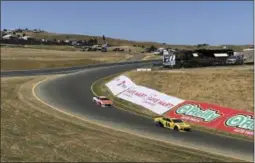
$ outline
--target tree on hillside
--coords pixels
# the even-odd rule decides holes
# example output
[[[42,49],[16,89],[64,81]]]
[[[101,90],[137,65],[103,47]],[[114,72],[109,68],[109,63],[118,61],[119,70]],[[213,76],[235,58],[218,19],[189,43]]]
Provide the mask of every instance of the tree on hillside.
[[[17,34],[18,33],[22,33],[23,32],[22,29],[16,29]]]
[[[23,37],[26,36],[25,32],[24,34],[23,32]]]
[[[96,38],[92,37],[90,40],[92,45],[94,45],[98,44],[98,42]]]
[[[210,45],[205,43],[203,44],[198,44],[197,46],[198,48],[205,47],[209,46]]]
[[[94,44],[93,39],[92,38],[88,40],[88,45],[91,46]]]
[[[156,51],[158,49],[153,45],[149,47],[149,51]]]

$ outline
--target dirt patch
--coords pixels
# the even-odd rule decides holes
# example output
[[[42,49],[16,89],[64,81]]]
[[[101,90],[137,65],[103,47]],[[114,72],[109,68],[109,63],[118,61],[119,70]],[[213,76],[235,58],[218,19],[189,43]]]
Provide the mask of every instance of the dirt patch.
[[[99,161],[152,161],[171,161],[175,162],[184,161],[184,162],[191,161],[238,161],[232,159],[199,152],[193,150],[176,147],[168,144],[150,140],[136,136],[127,134],[113,130],[100,127],[60,113],[42,104],[33,97],[31,89],[34,84],[46,78],[46,76],[40,77],[28,77],[2,78],[1,82],[2,86],[1,93],[1,155],[1,161],[73,161],[86,161],[84,162]]]

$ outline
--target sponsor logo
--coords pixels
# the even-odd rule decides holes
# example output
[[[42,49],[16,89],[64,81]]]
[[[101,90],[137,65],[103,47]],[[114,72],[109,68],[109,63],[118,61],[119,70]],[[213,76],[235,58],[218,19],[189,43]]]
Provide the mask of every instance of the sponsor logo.
[[[156,103],[161,100],[155,96],[157,95],[152,95],[150,96],[146,99],[146,100],[153,103]]]
[[[254,129],[254,118],[253,120],[252,116],[242,115],[238,114],[240,115],[236,115],[229,118],[225,121],[225,125],[227,126],[239,128],[253,131]]]
[[[126,81],[123,81],[117,84],[117,86],[119,86],[125,89],[126,88],[128,87],[125,85]]]
[[[210,109],[202,110],[199,105],[190,104],[186,104],[180,107],[175,111],[177,114],[181,114],[190,116],[198,118],[201,118],[203,121],[208,122],[209,122],[216,119],[222,115],[218,113],[214,110]]]

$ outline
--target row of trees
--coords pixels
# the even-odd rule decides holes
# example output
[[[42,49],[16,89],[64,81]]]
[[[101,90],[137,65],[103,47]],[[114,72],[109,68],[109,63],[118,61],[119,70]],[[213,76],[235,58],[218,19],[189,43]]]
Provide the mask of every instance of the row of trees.
[[[23,29],[19,28],[12,31],[20,33],[25,32],[46,32],[44,30],[38,29],[29,29],[27,28]],[[10,31],[7,29],[3,29],[4,32]]]
[[[93,37],[88,40],[80,40],[74,41],[77,43],[81,45],[94,45],[98,44],[98,40],[95,38]],[[15,35],[18,37],[18,38],[26,36],[26,35],[25,33],[21,34],[20,33],[18,34],[16,33],[19,33],[14,31],[10,34]],[[64,43],[66,41],[62,40],[59,40],[59,41],[55,38],[51,40],[48,40],[54,42],[58,43],[56,42],[60,42]],[[6,33],[3,29],[3,32],[1,32],[1,36],[4,36],[8,34],[9,33]],[[37,40],[39,41],[38,38]],[[44,40],[46,40],[45,38]]]
[[[1,43],[12,44],[37,44],[54,45],[65,45],[82,46],[91,46],[96,45],[98,44],[98,40],[94,38],[90,38],[89,40],[68,41],[64,40],[58,40],[55,38],[50,40],[44,39],[36,39],[32,38],[27,41],[20,40],[19,38],[23,36],[23,37],[27,35],[24,33],[23,32],[22,36],[18,34],[15,33],[13,34],[17,36],[17,38],[11,38],[7,40],[2,40],[1,38]],[[2,33],[2,36],[6,35]]]
[[[80,40],[74,41],[70,41],[71,43],[74,42],[79,45],[89,45],[89,46],[93,45],[97,45],[98,44],[98,40],[94,38],[92,38],[88,40]],[[56,42],[65,42],[65,40],[59,40],[59,41],[55,38],[51,41]]]

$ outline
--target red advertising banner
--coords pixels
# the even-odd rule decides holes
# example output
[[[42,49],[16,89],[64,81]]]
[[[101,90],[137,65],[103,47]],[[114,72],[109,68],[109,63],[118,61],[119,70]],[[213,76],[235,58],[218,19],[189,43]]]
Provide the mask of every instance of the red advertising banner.
[[[233,110],[231,114],[229,114],[226,118],[217,128],[217,129],[227,131],[233,133],[244,134],[242,135],[253,136],[254,134],[254,113],[250,112],[243,111],[237,110]]]
[[[217,129],[236,134],[242,134],[248,136],[253,136],[254,134],[254,116],[253,118],[254,113],[252,112],[243,111],[211,104],[201,102],[189,101],[185,101],[174,108],[165,113],[165,116],[174,117],[179,118],[185,121],[198,124],[198,125],[205,126],[205,127]]]

